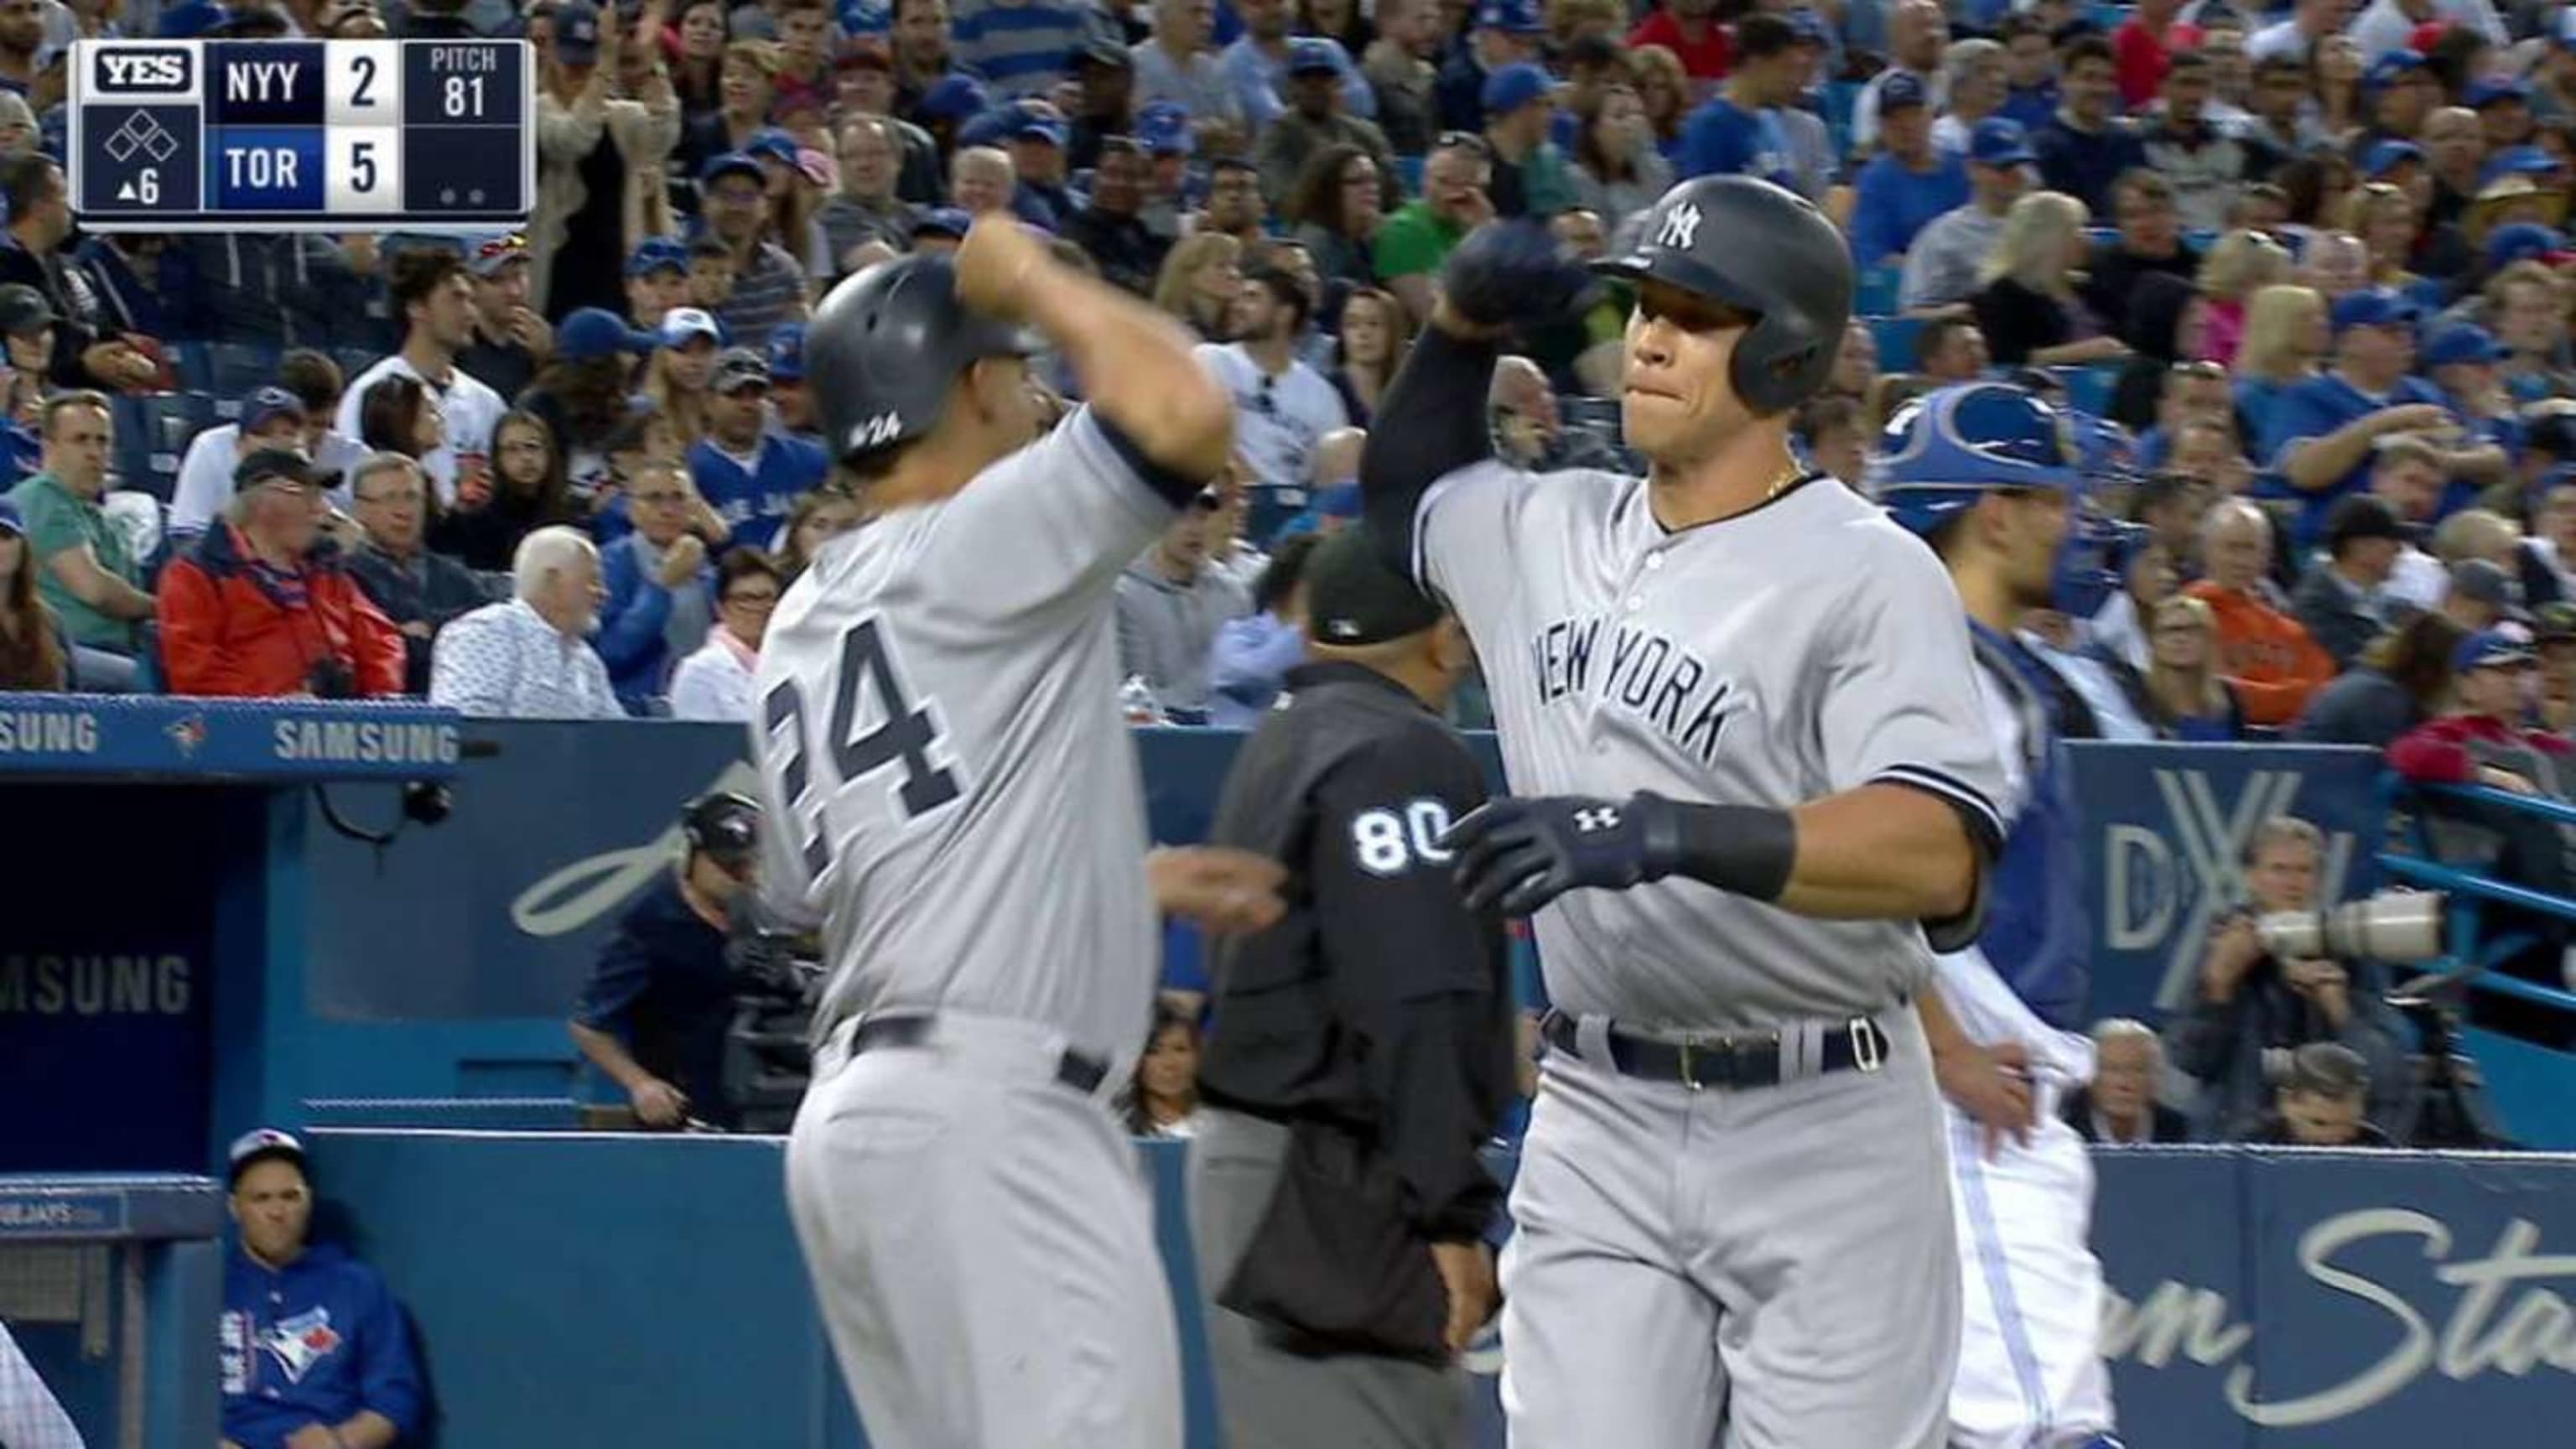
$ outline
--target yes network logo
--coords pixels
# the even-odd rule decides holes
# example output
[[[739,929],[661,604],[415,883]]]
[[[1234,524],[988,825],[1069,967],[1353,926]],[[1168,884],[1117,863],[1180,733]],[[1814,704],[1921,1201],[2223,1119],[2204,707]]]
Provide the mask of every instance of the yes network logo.
[[[184,47],[170,46],[134,47],[99,45],[92,50],[92,88],[99,93],[124,97],[181,95],[193,89],[193,53]]]

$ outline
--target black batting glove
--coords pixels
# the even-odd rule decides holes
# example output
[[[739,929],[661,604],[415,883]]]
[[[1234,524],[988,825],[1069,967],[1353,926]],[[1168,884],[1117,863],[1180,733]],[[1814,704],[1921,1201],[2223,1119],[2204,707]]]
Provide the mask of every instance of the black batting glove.
[[[1554,322],[1570,314],[1592,285],[1591,275],[1560,246],[1544,225],[1523,218],[1486,223],[1465,237],[1446,260],[1440,290],[1461,317],[1481,328],[1498,328]]]
[[[1469,906],[1480,911],[1498,906],[1511,916],[1529,916],[1567,891],[1584,888],[1622,890],[1669,873],[1669,843],[1675,839],[1672,801],[1643,791],[1624,802],[1573,796],[1496,799],[1457,822],[1439,843],[1457,853],[1456,878]]]

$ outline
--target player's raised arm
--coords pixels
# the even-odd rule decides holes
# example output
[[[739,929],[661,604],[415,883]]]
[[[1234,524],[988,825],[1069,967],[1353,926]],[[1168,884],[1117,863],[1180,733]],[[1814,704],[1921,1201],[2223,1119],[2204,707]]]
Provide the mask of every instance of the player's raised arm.
[[[1391,566],[1411,577],[1414,571],[1414,529],[1422,496],[1438,479],[1492,455],[1489,391],[1502,340],[1515,322],[1551,320],[1569,308],[1589,283],[1585,274],[1564,256],[1544,227],[1518,220],[1481,226],[1461,243],[1444,269],[1441,295],[1428,325],[1391,383],[1377,411],[1359,469],[1365,515]]]
[[[971,309],[1031,325],[1067,357],[1091,407],[1163,471],[1180,493],[1171,501],[1183,503],[1223,469],[1232,444],[1233,402],[1223,386],[1201,368],[1193,355],[1194,340],[1176,320],[1126,292],[1056,261],[1040,237],[1009,217],[989,217],[977,222],[956,257],[958,296]]]

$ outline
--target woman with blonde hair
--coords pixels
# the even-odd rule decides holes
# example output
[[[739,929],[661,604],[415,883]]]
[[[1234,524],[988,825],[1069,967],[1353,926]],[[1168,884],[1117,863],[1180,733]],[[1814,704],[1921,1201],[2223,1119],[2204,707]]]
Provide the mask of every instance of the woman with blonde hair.
[[[2198,359],[2231,365],[2241,349],[2246,328],[2246,301],[2259,289],[2288,279],[2293,262],[2286,248],[2259,232],[2241,229],[2226,233],[2211,247],[2197,273],[2196,339],[2190,349]]]
[[[2247,418],[2265,418],[2280,395],[2292,386],[2318,375],[2329,343],[2326,302],[2319,292],[2297,284],[2271,284],[2256,290],[2247,302],[2243,337],[2233,365],[2235,407]]]
[[[1158,308],[1184,321],[1206,341],[1227,341],[1226,322],[1233,303],[1242,286],[1242,245],[1235,237],[1215,232],[1199,232],[1182,239],[1172,247],[1157,278],[1152,300]]]
[[[1645,118],[1654,136],[1656,148],[1667,160],[1676,159],[1680,150],[1682,130],[1692,106],[1692,86],[1682,62],[1674,51],[1661,45],[1641,45],[1630,49],[1635,88],[1643,105]]]
[[[2055,191],[2040,191],[2021,196],[2008,212],[2002,232],[1979,272],[1984,284],[1969,302],[1996,366],[2051,366],[2115,360],[2127,355],[2127,346],[2108,334],[2077,295],[2076,273],[2089,255],[2088,210],[2080,200]]]
[[[2243,737],[2242,705],[2221,673],[2216,614],[2204,601],[2185,595],[2173,595],[2154,606],[2150,634],[2150,660],[2143,677],[2140,712],[2157,730],[2160,738],[2180,742],[2231,742]]]

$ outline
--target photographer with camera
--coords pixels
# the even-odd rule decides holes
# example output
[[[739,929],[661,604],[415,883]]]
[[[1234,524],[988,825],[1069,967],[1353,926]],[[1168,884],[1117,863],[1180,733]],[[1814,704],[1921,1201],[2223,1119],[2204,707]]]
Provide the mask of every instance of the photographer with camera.
[[[628,907],[594,968],[568,1030],[586,1059],[624,1090],[642,1127],[663,1130],[701,1124],[728,1129],[737,1123],[723,1084],[727,1044],[736,1009],[735,917],[756,882],[761,810],[755,802],[739,794],[717,793],[690,803],[680,821],[685,850],[671,871],[658,876]]]
[[[169,693],[192,696],[353,698],[401,695],[406,680],[403,637],[353,580],[341,556],[340,536],[356,537],[354,526],[333,511],[325,493],[336,480],[320,477],[300,452],[261,448],[241,461],[223,521],[166,568],[156,604]]]
[[[2277,956],[2265,943],[2257,918],[2315,910],[2325,842],[2315,825],[2283,815],[2263,822],[2250,844],[2244,869],[2249,906],[2218,921],[2197,977],[2198,989],[2193,1006],[2167,1026],[2171,1060],[2202,1086],[2194,1136],[2201,1140],[2230,1140],[2242,1135],[2273,1106],[2274,1089],[2295,1049],[2317,1042],[2340,1042],[2366,1063],[2370,1114],[2379,1121],[2402,1121],[2412,1079],[2407,1054],[2394,1019],[2380,999],[2384,984],[2374,961]]]

